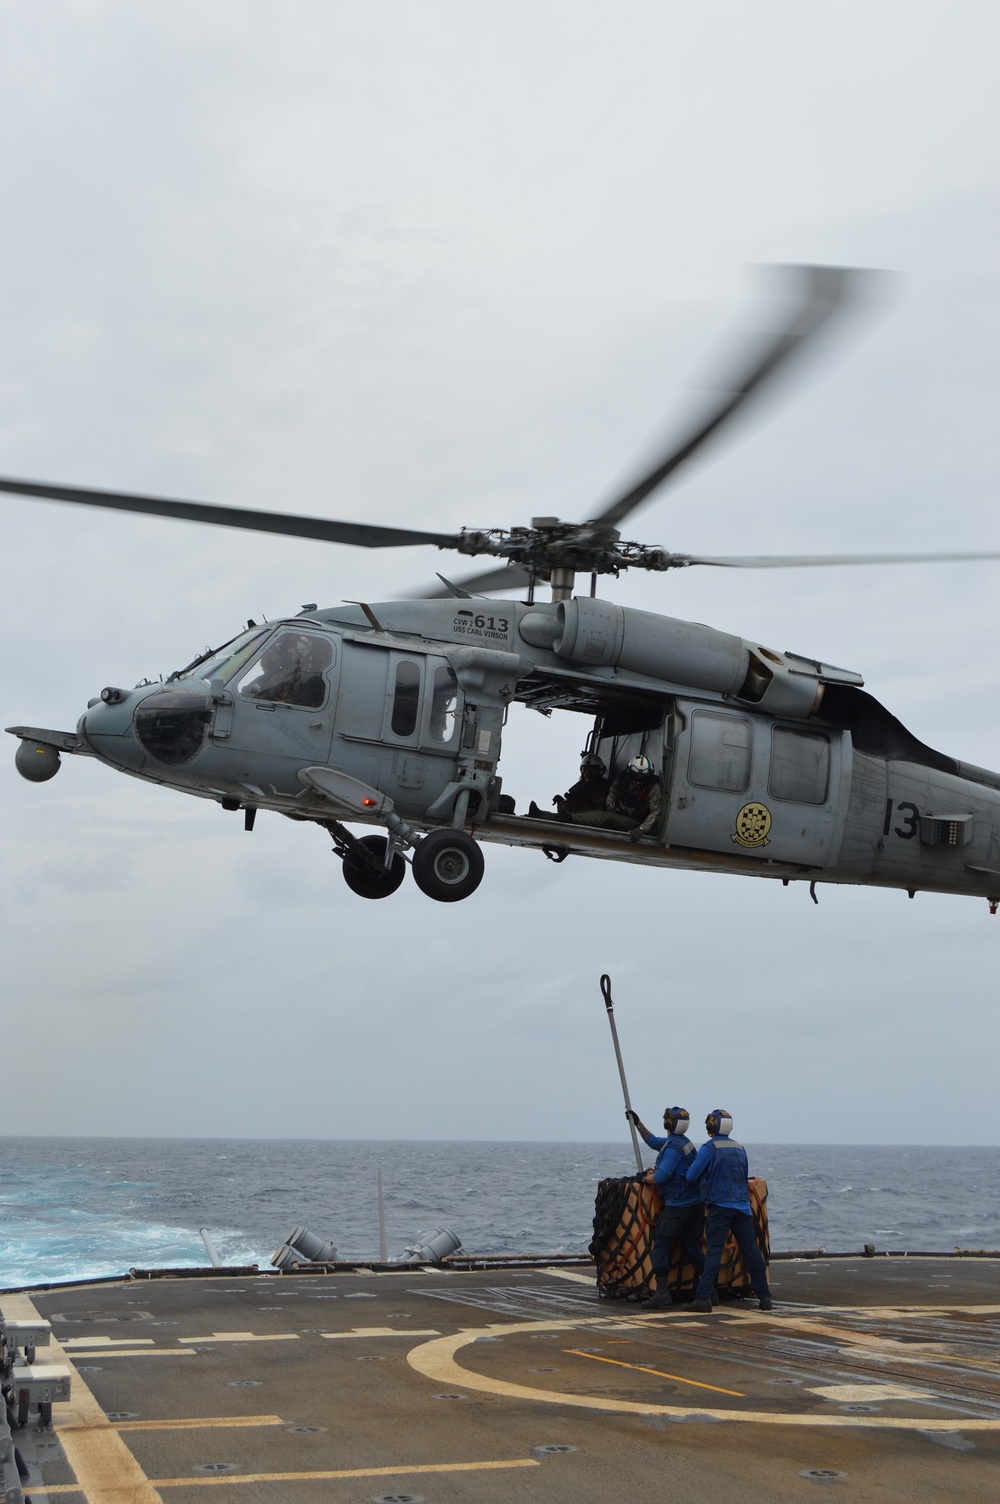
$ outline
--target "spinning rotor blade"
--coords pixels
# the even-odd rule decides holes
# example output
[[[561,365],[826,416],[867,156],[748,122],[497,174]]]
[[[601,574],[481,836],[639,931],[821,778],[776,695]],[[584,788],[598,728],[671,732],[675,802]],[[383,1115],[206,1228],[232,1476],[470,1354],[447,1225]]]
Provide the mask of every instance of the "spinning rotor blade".
[[[526,587],[530,583],[528,573],[518,566],[512,565],[482,571],[451,582],[461,591],[472,595],[493,589],[509,589]],[[417,599],[444,599],[453,597],[455,592],[443,585],[424,588],[406,597]]]
[[[157,498],[127,493],[109,492],[0,478],[0,491],[37,498],[160,516],[181,520],[372,548],[425,545],[433,545],[444,548],[456,547],[458,535],[436,533],[306,517],[296,515]]]
[[[684,565],[702,565],[729,568],[772,568],[826,566],[923,563],[938,562],[962,562],[1000,559],[1000,552],[956,552],[879,554],[740,556],[708,556],[674,555],[675,560]]]
[[[863,283],[870,283],[879,274],[848,268],[813,266],[780,269],[797,274],[806,284],[805,296],[790,323],[775,335],[769,337],[750,365],[727,389],[727,395],[712,408],[685,440],[674,446],[652,470],[626,493],[591,520],[595,523],[616,527],[728,422],[748,398],[764,384],[799,350],[811,340],[834,315],[856,297]]]

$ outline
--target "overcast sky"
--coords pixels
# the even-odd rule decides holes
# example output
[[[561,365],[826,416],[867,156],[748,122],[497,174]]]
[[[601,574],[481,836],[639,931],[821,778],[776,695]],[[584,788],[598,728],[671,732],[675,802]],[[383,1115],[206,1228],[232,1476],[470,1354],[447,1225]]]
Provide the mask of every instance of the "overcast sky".
[[[728,338],[759,318],[754,263],[812,261],[893,269],[891,290],[629,526],[629,537],[704,553],[1000,549],[1000,178],[996,78],[1000,17],[995,3],[632,3],[212,3],[41,3],[0,7],[0,474],[445,530],[586,515],[641,469],[725,365]],[[435,905],[409,880],[392,900],[370,904],[348,892],[323,832],[264,814],[248,837],[238,816],[73,758],[40,787],[16,775],[11,738],[0,771],[2,976],[0,1133],[618,1139],[625,1124],[598,976],[611,972],[633,1099],[650,1123],[667,1103],[729,1107],[744,1141],[1000,1143],[997,994],[1000,923],[980,900],[821,886],[816,908],[805,886],[636,868],[487,847],[484,884],[465,904]],[[459,565],[430,549],[373,553],[68,508],[2,496],[3,723],[69,728],[99,688],[168,672],[255,618],[349,597],[379,601]],[[847,666],[925,742],[971,762],[1000,766],[999,563],[952,566],[625,577],[605,593]],[[581,721],[512,712],[500,771],[521,808],[573,781]]]

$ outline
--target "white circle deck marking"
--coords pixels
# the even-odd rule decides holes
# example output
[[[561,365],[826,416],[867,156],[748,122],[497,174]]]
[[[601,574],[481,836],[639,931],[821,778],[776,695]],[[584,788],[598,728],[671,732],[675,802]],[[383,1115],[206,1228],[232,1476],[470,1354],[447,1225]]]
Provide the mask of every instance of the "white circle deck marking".
[[[737,1407],[671,1406],[550,1390],[479,1374],[457,1363],[456,1354],[483,1336],[537,1336],[570,1330],[605,1331],[609,1329],[622,1330],[624,1323],[614,1318],[600,1317],[582,1320],[577,1316],[560,1320],[493,1324],[483,1329],[466,1329],[419,1344],[408,1352],[407,1361],[414,1370],[437,1383],[527,1402],[555,1404],[612,1413],[662,1416],[679,1421],[703,1419],[744,1424],[795,1426],[812,1428],[904,1430],[935,1432],[1000,1431],[1000,1418],[929,1419],[926,1414],[909,1417],[840,1413],[836,1414],[747,1410]],[[766,1323],[769,1318],[748,1313],[740,1319]],[[644,1322],[628,1324],[633,1330],[647,1326]],[[795,1327],[796,1320],[782,1322],[782,1326]]]

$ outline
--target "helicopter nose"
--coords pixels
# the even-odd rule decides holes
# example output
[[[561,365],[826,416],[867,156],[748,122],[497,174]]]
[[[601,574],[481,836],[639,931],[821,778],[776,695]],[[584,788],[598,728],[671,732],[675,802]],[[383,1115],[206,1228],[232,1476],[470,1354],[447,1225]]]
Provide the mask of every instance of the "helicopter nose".
[[[144,753],[133,732],[133,717],[139,697],[135,692],[115,691],[116,698],[102,696],[92,699],[77,725],[77,732],[98,757],[118,768],[137,770],[144,760]]]

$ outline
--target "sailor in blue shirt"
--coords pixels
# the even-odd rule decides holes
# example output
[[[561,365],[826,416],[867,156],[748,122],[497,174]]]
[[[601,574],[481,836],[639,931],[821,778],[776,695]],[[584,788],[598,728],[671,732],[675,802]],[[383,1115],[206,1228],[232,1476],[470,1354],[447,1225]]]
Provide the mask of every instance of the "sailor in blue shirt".
[[[717,1108],[708,1113],[706,1124],[709,1137],[686,1172],[687,1181],[700,1187],[706,1206],[706,1251],[703,1271],[697,1287],[693,1311],[708,1313],[712,1310],[715,1285],[727,1236],[731,1229],[738,1246],[761,1310],[771,1310],[772,1302],[765,1265],[757,1245],[749,1197],[747,1156],[744,1147],[730,1137],[733,1124],[731,1116],[725,1109]]]
[[[667,1137],[652,1134],[633,1111],[628,1113],[647,1145],[658,1151],[655,1167],[645,1177],[657,1186],[664,1204],[655,1226],[651,1261],[656,1286],[655,1293],[641,1304],[648,1310],[673,1306],[673,1301],[667,1285],[673,1252],[677,1243],[681,1243],[685,1260],[694,1266],[696,1279],[700,1278],[703,1269],[702,1236],[704,1211],[702,1197],[698,1188],[689,1184],[686,1172],[695,1159],[696,1150],[685,1134],[690,1122],[687,1108],[676,1106],[665,1109],[663,1122]]]

